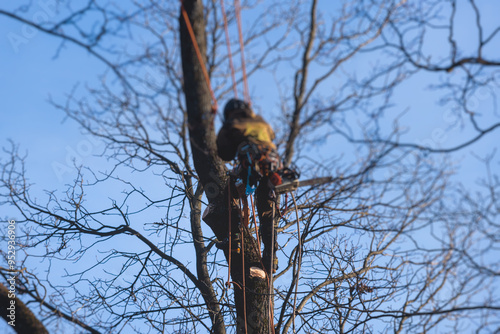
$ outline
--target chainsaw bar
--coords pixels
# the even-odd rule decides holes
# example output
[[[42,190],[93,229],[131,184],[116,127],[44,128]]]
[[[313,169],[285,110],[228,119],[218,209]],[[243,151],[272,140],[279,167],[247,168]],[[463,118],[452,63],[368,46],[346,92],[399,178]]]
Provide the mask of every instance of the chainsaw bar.
[[[298,189],[299,187],[310,186],[315,186],[325,184],[333,181],[333,177],[323,177],[319,178],[315,178],[302,181],[298,180],[299,179],[288,182],[286,182],[282,184],[275,187],[275,192],[276,194],[280,194],[294,191]]]

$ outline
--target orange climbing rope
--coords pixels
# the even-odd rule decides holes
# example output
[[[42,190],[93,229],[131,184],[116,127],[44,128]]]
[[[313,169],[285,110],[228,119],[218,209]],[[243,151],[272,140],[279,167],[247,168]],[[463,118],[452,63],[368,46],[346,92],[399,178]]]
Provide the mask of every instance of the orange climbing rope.
[[[197,57],[201,67],[205,80],[210,92],[212,100],[212,111],[214,115],[218,108],[217,100],[211,84],[209,75],[198,44],[188,15],[183,4],[183,0],[179,0],[181,4],[181,11]],[[244,45],[241,18],[241,7],[240,0],[235,0],[234,2],[235,12],[237,23],[241,57],[241,61],[244,89],[244,98],[247,103],[251,104],[249,92],[244,51]],[[221,0],[221,7],[224,20],[224,24],[226,40],[226,44],[228,49],[228,55],[231,71],[233,86],[235,97],[237,97],[237,87],[234,67],[230,45],[227,17],[224,5],[224,0]]]
[[[250,96],[249,93],[247,76],[246,71],[246,64],[244,54],[244,44],[242,31],[241,14],[241,6],[239,0],[235,0],[234,3],[235,12],[237,23],[241,57],[241,63],[243,75],[244,93],[244,98],[247,103],[251,104]],[[230,44],[230,40],[228,28],[228,21],[224,5],[224,0],[220,0],[221,5],[221,9],[224,20],[224,24],[226,40],[226,43],[228,50],[229,65],[230,65],[233,85],[233,89],[236,99],[237,97],[237,85],[235,77],[235,72]]]
[[[274,261],[274,247],[275,239],[274,235],[275,213],[275,206],[276,204],[273,200],[272,209],[272,214],[271,237],[271,259],[270,264],[271,268],[270,272],[271,272],[268,284],[269,288],[269,301],[268,299],[269,306],[270,320],[269,322],[271,327],[269,332],[275,333],[274,332],[274,327],[273,323],[274,313],[272,301],[273,299],[273,278],[272,273],[273,275]]]
[[[259,256],[262,257],[261,252],[260,244],[259,233],[257,225],[255,210],[255,208],[252,195],[250,195],[251,205],[252,207],[253,219],[255,227],[256,241],[257,241],[258,249]]]
[[[231,228],[232,224],[231,215],[231,209],[232,211],[231,203],[232,199],[231,194],[231,179],[229,176],[228,181],[228,215],[229,219],[228,232],[229,247],[228,254],[228,280],[226,284],[227,288],[230,288],[231,283],[234,283],[243,290],[244,323],[245,333],[248,333],[247,323],[246,294],[245,266],[245,248],[244,239],[245,237],[242,228],[242,224],[240,224],[241,251],[242,259],[242,286],[234,282],[231,282],[231,266],[232,244],[232,233]]]
[[[210,78],[198,44],[188,15],[183,4],[183,0],[179,0],[181,4],[181,11],[197,57],[201,67],[205,80],[210,92],[212,100],[212,113],[215,114],[218,108],[218,103],[211,85]],[[241,8],[239,0],[235,0],[235,10],[238,26],[241,57],[243,76],[245,100],[250,104],[245,62],[244,53],[244,47],[241,23]],[[231,228],[232,224],[231,217],[231,186],[229,178],[228,183],[228,202],[229,214],[228,237],[229,241],[228,262],[228,276],[227,287],[229,288],[231,283],[230,276],[231,278],[232,233]],[[224,18],[224,23],[226,35],[226,39],[233,83],[233,90],[237,98],[237,90],[234,67],[232,59],[226,13],[224,7],[224,0],[221,0],[221,6]],[[244,309],[244,317],[245,333],[247,333],[246,302],[246,298],[244,248],[244,238],[243,231],[240,232],[242,242],[241,249],[242,257],[243,279],[242,285]],[[246,215],[248,225],[248,212]],[[252,206],[253,208],[253,199]]]
[[[293,191],[291,194],[295,209],[296,219],[297,225],[298,245],[297,262],[296,264],[297,266],[295,274],[296,275],[295,280],[295,290],[292,314],[292,325],[293,333],[295,333],[295,319],[297,311],[296,312],[296,307],[298,288],[299,274],[302,261],[302,239],[300,231],[300,226],[298,210],[297,205]],[[295,262],[294,265],[295,268]]]
[[[230,66],[233,87],[233,91],[236,99],[238,97],[236,80],[235,77],[235,71],[232,56],[228,26],[228,22],[224,4],[224,0],[220,0],[222,14],[224,19],[224,26],[225,32],[226,42],[228,53],[228,58]]]
[[[243,233],[243,228],[241,224],[240,227],[241,246],[242,262],[242,272],[243,298],[244,318],[244,322],[245,334],[249,333],[248,332],[247,323],[247,315],[246,296],[246,282],[245,275],[246,277],[245,266],[245,250],[244,252],[245,246],[244,241],[245,237]]]
[[[247,103],[251,104],[247,80],[245,60],[244,53],[244,46],[242,30],[241,17],[241,9],[240,0],[235,0],[234,2],[236,18],[237,19],[238,27],[239,42],[240,46],[241,60],[243,76],[244,90],[244,96]]]
[[[228,238],[229,242],[228,263],[228,280],[226,284],[228,289],[230,288],[231,282],[231,263],[232,243],[232,238],[231,227],[232,223],[231,214],[231,189],[230,178],[228,178],[228,203],[229,213],[228,211],[229,221],[228,227],[229,233]]]
[[[198,43],[197,43],[191,23],[188,15],[185,9],[183,4],[183,0],[179,0],[181,4],[181,11],[192,42],[194,48],[199,62],[203,72],[205,80],[210,92],[212,100],[212,113],[215,114],[218,108],[218,103],[211,85],[210,78],[201,54]]]

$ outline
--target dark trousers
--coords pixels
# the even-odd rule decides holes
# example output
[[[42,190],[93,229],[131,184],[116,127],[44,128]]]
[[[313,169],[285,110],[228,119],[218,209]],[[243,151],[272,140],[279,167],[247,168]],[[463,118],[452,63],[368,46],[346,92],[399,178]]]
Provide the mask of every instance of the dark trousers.
[[[269,186],[267,178],[263,178],[260,182],[256,190],[256,203],[260,224],[260,233],[262,241],[264,245],[263,258],[263,263],[269,273],[272,267],[271,258],[276,259],[276,252],[278,247],[277,236],[277,208],[272,209],[276,204],[276,198],[274,192]],[[272,261],[276,262],[277,260]]]

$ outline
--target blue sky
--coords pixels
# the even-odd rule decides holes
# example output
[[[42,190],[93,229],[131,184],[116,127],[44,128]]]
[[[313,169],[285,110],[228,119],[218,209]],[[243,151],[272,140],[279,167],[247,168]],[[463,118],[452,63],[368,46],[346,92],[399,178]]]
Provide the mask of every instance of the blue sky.
[[[83,158],[90,158],[86,143],[89,138],[82,136],[80,129],[72,121],[64,121],[64,114],[49,103],[50,98],[62,103],[66,95],[78,84],[80,89],[84,88],[86,83],[93,84],[97,79],[97,75],[103,70],[103,66],[83,50],[69,45],[56,56],[56,52],[61,41],[40,32],[26,44],[20,45],[18,50],[14,49],[4,33],[0,39],[1,60],[0,69],[2,76],[0,83],[0,97],[3,120],[0,124],[3,148],[7,145],[6,139],[11,139],[20,146],[20,152],[29,151],[28,166],[29,175],[44,187],[53,188],[59,187],[72,180],[71,172],[64,170],[60,173],[55,172],[54,167],[59,163],[67,166],[75,152]],[[20,33],[23,25],[2,17],[1,24],[3,32]]]
[[[72,181],[75,175],[71,165],[71,160],[76,157],[84,166],[98,168],[103,165],[101,159],[91,156],[98,153],[102,147],[101,143],[82,134],[78,126],[71,121],[64,121],[64,113],[48,103],[49,96],[58,102],[64,102],[65,97],[76,85],[81,92],[87,85],[91,86],[98,82],[98,77],[104,70],[104,65],[82,49],[69,44],[57,54],[60,40],[40,32],[27,39],[27,43],[15,48],[9,40],[9,33],[23,35],[23,25],[7,18],[0,16],[0,108],[3,119],[0,123],[1,147],[8,146],[7,138],[20,145],[20,152],[28,152],[27,165],[27,173],[40,195],[42,189],[62,189],[64,185]],[[457,128],[445,137],[436,132],[453,124],[453,118],[449,116],[446,108],[439,107],[434,99],[436,95],[431,91],[424,91],[429,82],[427,78],[416,77],[399,89],[397,99],[400,104],[393,112],[398,113],[409,107],[409,112],[403,119],[407,126],[411,126],[411,130],[406,136],[408,141],[436,143],[432,138],[442,138],[437,143],[443,147],[448,147],[464,139],[464,132]],[[480,164],[472,157],[471,152],[482,155],[491,152],[492,148],[497,147],[500,137],[498,131],[476,144],[453,156],[463,161],[458,179],[468,184],[473,184],[475,179],[483,174]],[[267,86],[250,79],[250,91],[255,93],[258,107],[265,112],[268,103],[274,111],[277,103],[268,92],[275,92],[274,83],[271,79]],[[491,101],[478,94],[477,103],[486,108]],[[495,16],[499,8],[489,10],[488,20]],[[2,217],[6,214],[16,216],[10,209],[2,208]],[[118,189],[107,189],[108,192],[119,191]],[[329,145],[336,145],[333,138]],[[496,6],[500,7],[500,3],[496,2]],[[487,4],[493,6],[492,2]]]
[[[59,163],[68,166],[71,159],[76,155],[89,163],[94,160],[90,157],[90,153],[97,153],[98,142],[87,143],[89,138],[82,136],[77,126],[71,121],[63,122],[64,114],[48,103],[49,96],[58,102],[63,102],[66,95],[77,85],[80,92],[88,85],[94,85],[105,66],[81,48],[68,44],[59,52],[60,40],[40,32],[32,33],[24,25],[2,16],[0,23],[2,34],[0,40],[0,109],[4,118],[0,125],[2,137],[2,146],[6,146],[6,139],[11,139],[20,145],[21,149],[29,151],[28,166],[29,175],[43,184],[56,186],[72,180],[69,170],[61,167]],[[402,121],[411,126],[407,136],[408,141],[427,142],[434,137],[444,138],[440,144],[443,148],[463,140],[463,132],[455,131],[444,136],[439,136],[435,129],[444,129],[452,123],[453,119],[445,108],[437,106],[434,98],[440,95],[425,90],[429,82],[424,79],[415,79],[402,85],[395,100],[402,102],[394,110],[395,114],[410,108]],[[257,81],[250,81],[250,90],[255,93],[258,108],[264,111],[276,107],[276,101],[267,93],[275,91],[272,80],[270,88],[262,87],[264,81],[257,77]],[[476,152],[486,151],[495,145],[499,136],[494,134],[472,148]],[[26,17],[33,16],[40,11],[53,15],[50,10],[38,5]],[[12,44],[12,34],[29,37],[17,46]],[[485,18],[485,22],[490,22],[494,11],[491,7]],[[483,105],[489,102],[484,99],[478,99]],[[458,25],[462,32],[465,27]],[[490,1],[487,6],[494,6]]]
[[[7,145],[6,139],[10,139],[20,146],[20,152],[28,152],[27,167],[30,176],[43,188],[54,189],[72,181],[74,176],[70,170],[73,158],[79,160],[91,160],[91,155],[96,153],[96,148],[100,145],[93,139],[83,135],[75,122],[65,121],[64,113],[49,103],[50,98],[59,103],[64,103],[67,95],[77,86],[80,92],[88,85],[92,86],[99,80],[98,76],[105,68],[101,62],[84,50],[69,43],[61,47],[61,40],[3,16],[0,23],[2,33],[0,40],[0,71],[1,75],[0,86],[1,110],[5,120],[0,123],[0,130],[2,134],[2,147]],[[29,19],[45,21],[51,19],[61,19],[67,13],[55,11],[54,1],[47,0],[34,3],[29,12],[18,14]],[[16,6],[20,5],[16,4],[6,4],[2,7]]]

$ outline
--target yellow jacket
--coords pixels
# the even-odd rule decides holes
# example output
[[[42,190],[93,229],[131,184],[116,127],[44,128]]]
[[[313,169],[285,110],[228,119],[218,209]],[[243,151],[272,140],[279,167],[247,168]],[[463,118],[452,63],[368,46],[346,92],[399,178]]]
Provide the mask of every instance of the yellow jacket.
[[[235,158],[238,148],[243,143],[251,142],[258,145],[262,145],[272,150],[276,150],[276,147],[272,141],[275,139],[275,134],[270,125],[260,116],[254,114],[250,117],[234,117],[225,122],[217,137],[217,142],[218,154],[224,161],[230,161]]]

